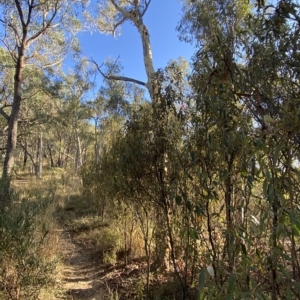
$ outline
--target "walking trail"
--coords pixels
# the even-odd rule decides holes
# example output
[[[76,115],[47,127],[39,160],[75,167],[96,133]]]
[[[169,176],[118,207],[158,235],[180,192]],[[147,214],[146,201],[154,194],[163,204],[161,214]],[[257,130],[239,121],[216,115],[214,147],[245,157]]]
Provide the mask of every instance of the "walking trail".
[[[136,287],[146,269],[144,261],[136,260],[127,265],[119,261],[116,265],[101,265],[101,260],[93,244],[82,244],[75,240],[73,231],[61,230],[60,239],[60,247],[63,259],[61,269],[58,276],[57,284],[60,291],[63,291],[63,297],[58,297],[54,300],[101,300],[116,299],[120,297],[123,299],[137,299],[137,294]]]
[[[62,269],[59,276],[58,283],[61,289],[65,291],[66,297],[62,299],[82,300],[98,300],[107,299],[108,290],[105,286],[105,270],[100,268],[97,254],[93,249],[92,245],[86,245],[80,244],[74,240],[71,231],[62,231],[60,238],[60,245],[63,261]]]

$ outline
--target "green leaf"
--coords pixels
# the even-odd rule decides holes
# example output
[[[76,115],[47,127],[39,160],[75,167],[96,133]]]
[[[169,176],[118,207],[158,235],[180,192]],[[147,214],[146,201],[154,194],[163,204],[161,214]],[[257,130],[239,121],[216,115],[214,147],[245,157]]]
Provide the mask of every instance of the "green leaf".
[[[285,206],[286,202],[286,200],[281,190],[277,190],[276,193],[280,201],[281,206]]]
[[[292,227],[297,235],[300,236],[300,229],[299,224],[294,224],[296,223],[292,224]]]
[[[254,146],[258,148],[258,149],[262,149],[262,148],[264,144],[264,142],[262,140],[258,139],[256,139],[255,143],[254,141]]]
[[[234,289],[235,280],[235,276],[232,272],[229,276],[228,290],[229,294],[233,295],[232,294]]]
[[[280,144],[275,148],[274,155],[274,163],[276,164],[278,160],[279,155],[281,150],[281,145]]]
[[[199,236],[197,231],[193,229],[191,229],[190,232],[191,239],[195,241],[199,239]]]
[[[204,298],[204,291],[203,291],[205,284],[207,276],[207,270],[204,268],[202,268],[202,269],[199,276],[199,295],[198,299],[201,300],[205,299]]]

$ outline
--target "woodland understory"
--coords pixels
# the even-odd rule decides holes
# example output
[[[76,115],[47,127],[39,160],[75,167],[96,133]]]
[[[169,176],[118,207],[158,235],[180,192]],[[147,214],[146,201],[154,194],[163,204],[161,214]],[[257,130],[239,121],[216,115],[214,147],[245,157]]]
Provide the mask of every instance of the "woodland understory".
[[[185,59],[171,59],[164,69],[155,70],[152,55],[150,36],[143,18],[151,4],[151,0],[99,0],[97,9],[87,2],[70,0],[5,0],[1,2],[0,21],[0,130],[2,176],[0,188],[0,298],[13,300],[28,299],[162,299],[288,299],[300,299],[300,81],[300,29],[299,2],[292,0],[284,0],[271,2],[240,0],[182,0],[182,17],[176,29],[180,39],[194,45],[195,53],[188,63]],[[136,27],[141,40],[147,82],[125,77],[120,60],[111,58],[102,63],[85,57],[76,38],[78,33],[87,30],[96,30],[102,33],[117,35],[120,27],[126,20]],[[63,276],[75,284],[81,279],[62,274],[79,271],[79,263],[92,265],[89,283],[96,286],[72,291]],[[63,58],[72,54],[76,63],[72,70],[64,71]],[[96,75],[104,80],[99,88],[94,81]],[[79,260],[73,260],[72,248]]]

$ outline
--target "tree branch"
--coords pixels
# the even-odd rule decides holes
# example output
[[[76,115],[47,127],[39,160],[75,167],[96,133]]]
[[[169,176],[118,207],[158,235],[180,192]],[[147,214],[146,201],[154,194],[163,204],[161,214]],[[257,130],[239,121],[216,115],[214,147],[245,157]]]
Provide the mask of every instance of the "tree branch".
[[[65,59],[63,58],[61,58],[61,59],[53,63],[42,66],[42,69],[52,67],[59,64],[60,63]]]
[[[19,14],[23,29],[26,27],[26,23],[25,22],[23,13],[20,2],[18,1],[20,0],[14,0]]]
[[[149,6],[151,2],[151,0],[147,1],[145,1],[145,8],[141,14],[141,17],[143,17],[146,12],[147,11]]]
[[[130,82],[138,84],[143,86],[146,87],[146,83],[132,78],[121,76],[107,75],[101,71],[100,67],[99,66],[93,59],[89,60],[86,60],[92,62],[97,68],[100,74],[105,78],[109,80],[114,80]]]
[[[34,7],[34,0],[31,0],[31,2],[30,4],[28,0],[27,4],[28,2],[28,13],[27,18],[26,27],[30,24],[32,11]]]
[[[6,25],[12,29],[16,37],[18,45],[20,44],[20,38],[19,34],[16,29],[15,26],[14,26],[10,23],[6,23],[4,20],[0,19],[0,23],[1,22]]]
[[[59,9],[59,7],[56,2],[55,6],[54,11],[50,19],[44,27],[34,35],[27,40],[26,44],[27,46],[33,41],[39,37],[41,35],[48,29],[58,26],[57,24],[51,25],[51,24],[55,17]]]
[[[113,30],[112,34],[113,32],[113,37],[115,37],[115,32],[118,26],[119,26],[124,22],[126,21],[127,17],[124,16],[121,21],[117,22],[114,26]]]
[[[1,115],[9,122],[10,117],[9,116],[3,109],[4,108],[0,108],[0,115]]]
[[[24,146],[26,145],[23,145],[21,141],[18,141],[18,142],[21,147],[26,153],[30,158],[30,159],[32,162],[34,166],[35,169],[36,167],[36,162],[34,160],[33,155],[26,149],[28,148]]]
[[[109,1],[113,4],[117,11],[118,11],[125,17],[130,19],[130,13],[126,11],[126,10],[122,8],[117,4],[115,0],[111,0]]]

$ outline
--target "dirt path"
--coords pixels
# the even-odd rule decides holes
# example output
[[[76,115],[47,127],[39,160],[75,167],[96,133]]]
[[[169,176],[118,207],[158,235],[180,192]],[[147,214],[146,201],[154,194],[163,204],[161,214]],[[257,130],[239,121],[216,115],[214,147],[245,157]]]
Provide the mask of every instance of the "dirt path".
[[[66,295],[64,299],[73,300],[105,300],[108,293],[103,282],[104,270],[101,270],[97,256],[92,246],[84,245],[78,243],[74,240],[70,231],[61,231],[60,246],[63,257],[63,263],[59,278],[59,283],[60,289],[64,290]]]

